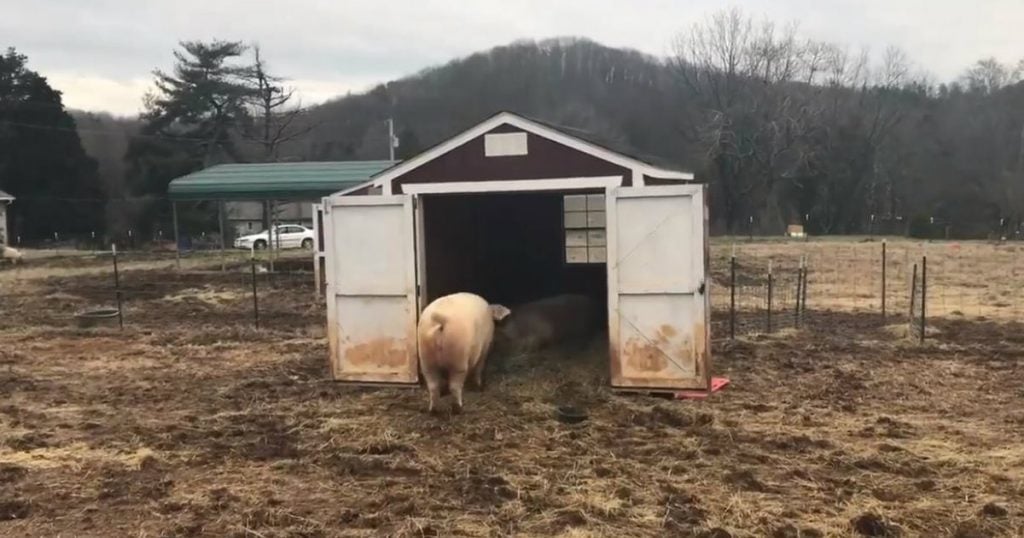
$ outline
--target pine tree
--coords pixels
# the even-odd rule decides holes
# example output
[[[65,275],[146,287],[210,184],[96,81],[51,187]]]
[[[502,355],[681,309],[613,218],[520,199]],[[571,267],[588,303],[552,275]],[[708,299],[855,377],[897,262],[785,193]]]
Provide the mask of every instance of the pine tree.
[[[73,119],[64,108],[60,92],[52,88],[45,78],[27,68],[27,57],[10,48],[0,58],[0,189],[13,194],[18,200],[10,207],[13,223],[12,233],[26,239],[52,237],[55,231],[63,235],[98,231],[102,219],[103,205],[96,164],[84,151]]]

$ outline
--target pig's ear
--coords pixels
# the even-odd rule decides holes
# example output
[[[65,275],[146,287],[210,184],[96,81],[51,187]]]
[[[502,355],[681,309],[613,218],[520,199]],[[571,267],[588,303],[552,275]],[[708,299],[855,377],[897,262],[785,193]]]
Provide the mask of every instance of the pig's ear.
[[[489,306],[492,316],[495,321],[500,321],[507,317],[511,313],[509,309],[503,305],[497,304],[491,304]]]

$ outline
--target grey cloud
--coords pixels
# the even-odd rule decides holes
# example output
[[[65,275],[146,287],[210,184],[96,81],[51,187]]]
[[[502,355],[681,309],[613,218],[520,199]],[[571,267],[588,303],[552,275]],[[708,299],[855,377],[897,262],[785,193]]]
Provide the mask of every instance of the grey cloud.
[[[366,80],[390,80],[474,51],[524,38],[582,35],[613,46],[627,46],[655,54],[665,54],[675,33],[724,5],[714,0],[640,0],[629,2],[606,0],[517,0],[474,2],[431,0],[407,1],[303,0],[275,3],[229,0],[140,1],[136,0],[0,0],[0,46],[14,45],[30,57],[31,67],[66,82],[79,77],[124,82],[149,78],[153,68],[170,68],[173,50],[179,40],[220,38],[260,42],[275,71],[292,78],[332,85],[365,85]],[[738,0],[738,5],[754,15],[763,15],[779,22],[799,18],[803,35],[849,44],[853,48],[867,45],[879,54],[889,43],[903,47],[914,61],[944,81],[955,76],[977,59],[992,54],[1007,62],[1024,53],[1019,47],[1018,29],[1024,17],[1024,6],[1017,0],[978,0],[972,3],[901,0],[780,0],[769,3],[752,0]],[[75,100],[76,84],[68,82],[61,88],[70,101]],[[137,108],[138,102],[124,105],[125,111]]]

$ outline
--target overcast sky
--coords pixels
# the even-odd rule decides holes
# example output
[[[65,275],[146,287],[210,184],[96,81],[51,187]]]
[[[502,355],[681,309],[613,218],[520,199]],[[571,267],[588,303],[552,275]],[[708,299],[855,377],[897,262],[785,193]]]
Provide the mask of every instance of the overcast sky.
[[[278,2],[227,0],[0,0],[0,47],[13,46],[29,57],[30,67],[48,77],[52,85],[63,92],[67,107],[127,114],[138,113],[154,68],[170,69],[173,50],[180,39],[224,39],[260,42],[273,70],[292,79],[306,103],[319,102],[348,91],[362,91],[377,82],[391,80],[462,55],[519,39],[574,35],[585,36],[610,46],[624,46],[659,55],[668,53],[673,35],[726,4],[715,0],[534,0],[459,1],[423,0],[282,0]],[[740,0],[732,3],[753,15],[780,21],[799,20],[802,35],[857,47],[866,46],[879,53],[889,44],[902,47],[917,64],[941,81],[953,79],[978,58],[992,56],[1009,63],[1024,57],[1024,0]]]

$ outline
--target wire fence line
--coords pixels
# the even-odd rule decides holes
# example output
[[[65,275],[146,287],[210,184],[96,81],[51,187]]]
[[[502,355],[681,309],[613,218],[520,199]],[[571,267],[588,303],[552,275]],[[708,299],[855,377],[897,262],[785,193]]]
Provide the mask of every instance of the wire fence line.
[[[0,327],[27,326],[91,326],[119,321],[114,326],[158,327],[170,316],[187,324],[198,323],[207,326],[289,327],[303,321],[308,323],[318,315],[319,301],[296,300],[300,292],[310,292],[305,297],[311,298],[314,287],[312,255],[280,257],[273,261],[266,253],[231,257],[227,262],[219,256],[198,256],[195,263],[180,269],[174,254],[133,251],[123,252],[115,248],[108,251],[89,251],[59,254],[53,253],[18,264],[0,265],[0,311],[19,312],[22,316],[0,321]]]
[[[736,244],[713,253],[711,266],[713,323],[713,334],[718,338],[776,332],[796,328],[809,316],[841,313],[878,326],[906,323],[911,334],[918,338],[927,333],[927,319],[950,319],[1003,322],[1021,321],[1021,303],[1024,299],[1024,284],[1017,278],[1024,259],[1024,246],[1016,242],[951,242],[873,241],[857,242],[771,242]]]
[[[912,336],[929,335],[928,320],[953,319],[1007,322],[1021,320],[1024,285],[1017,278],[1024,260],[1024,245],[1016,242],[942,242],[821,240],[809,241],[712,242],[709,288],[712,310],[712,337],[718,339],[766,333],[782,334],[838,313],[837,322],[883,326],[903,324]],[[231,250],[225,255],[197,250],[183,255],[179,271],[175,251],[143,246],[116,252],[125,265],[116,281],[111,250],[80,250],[28,252],[27,263],[10,266],[0,264],[0,311],[17,302],[67,321],[71,308],[100,307],[116,308],[119,294],[130,326],[141,302],[205,303],[237,323],[274,324],[274,311],[322,317],[323,296],[316,291],[313,254],[303,251],[285,251],[271,261],[271,252],[255,252],[256,260],[250,260],[251,251]],[[61,294],[79,297],[68,306],[61,303]],[[289,292],[297,298],[276,297]]]

